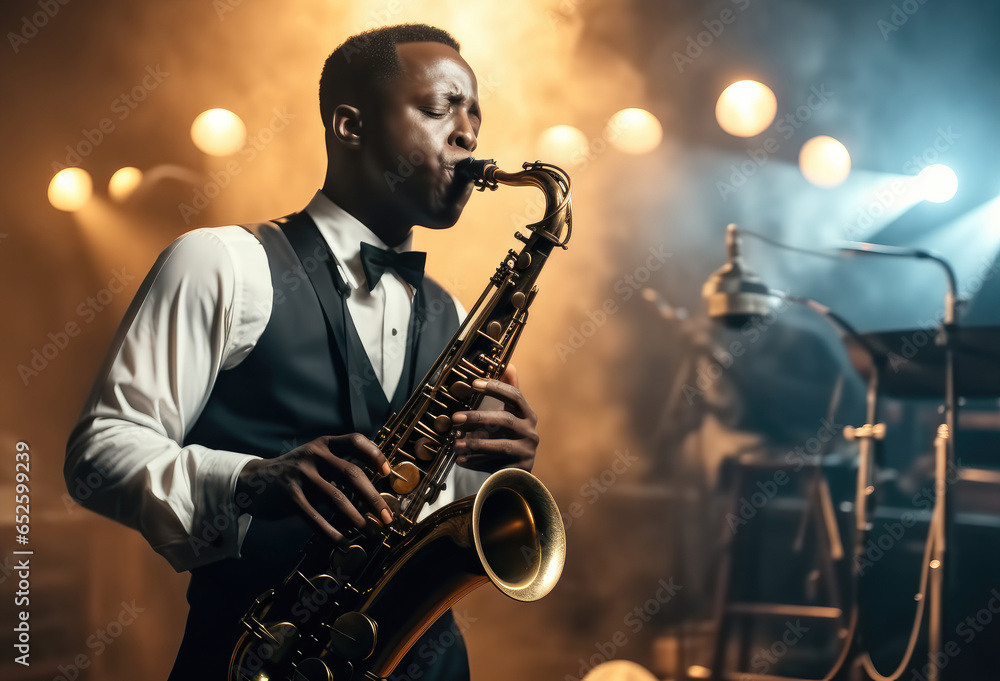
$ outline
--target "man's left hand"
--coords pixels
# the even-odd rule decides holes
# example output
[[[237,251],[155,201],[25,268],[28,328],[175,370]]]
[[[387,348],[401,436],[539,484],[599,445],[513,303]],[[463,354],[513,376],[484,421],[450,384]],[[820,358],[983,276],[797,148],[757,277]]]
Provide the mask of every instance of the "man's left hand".
[[[455,412],[452,422],[462,435],[455,442],[459,465],[474,470],[491,472],[504,468],[520,468],[527,471],[532,469],[539,440],[536,429],[537,417],[519,389],[516,368],[510,363],[500,379],[477,379],[472,384],[473,388],[499,400],[503,403],[503,409]]]

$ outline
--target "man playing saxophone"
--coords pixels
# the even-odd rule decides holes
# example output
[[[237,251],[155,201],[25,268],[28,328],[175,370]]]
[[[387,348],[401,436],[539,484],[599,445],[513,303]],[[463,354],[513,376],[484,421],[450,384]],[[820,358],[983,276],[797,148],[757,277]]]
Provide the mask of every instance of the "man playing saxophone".
[[[414,225],[443,230],[456,224],[473,188],[454,167],[474,152],[482,119],[475,76],[450,34],[430,26],[412,24],[375,29],[350,38],[327,58],[319,86],[328,165],[323,185],[303,211],[264,224],[197,229],[179,238],[162,253],[130,306],[67,447],[65,474],[68,486],[97,469],[105,482],[81,504],[138,530],[177,571],[190,570],[189,617],[171,679],[223,679],[240,630],[240,618],[262,590],[286,575],[306,537],[317,531],[336,541],[371,522],[392,523],[393,513],[363,471],[364,467],[391,474],[386,459],[370,439],[388,416],[404,402],[466,315],[459,302],[423,273],[423,255],[411,251]],[[520,391],[512,365],[500,380],[475,381],[472,388],[500,401],[502,408],[453,413],[459,464],[431,510],[476,490],[486,473],[510,466],[531,471],[538,442],[536,415]],[[469,678],[464,645],[458,642],[430,668],[412,652],[399,668],[426,678]],[[399,177],[400,158],[409,160],[413,174]],[[425,637],[452,624],[444,617]]]

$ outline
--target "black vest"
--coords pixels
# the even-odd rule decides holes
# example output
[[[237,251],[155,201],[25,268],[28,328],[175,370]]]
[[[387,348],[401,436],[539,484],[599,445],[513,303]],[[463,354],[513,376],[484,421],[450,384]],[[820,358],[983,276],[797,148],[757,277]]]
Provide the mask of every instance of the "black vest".
[[[347,310],[345,295],[349,291],[323,238],[311,218],[304,211],[273,222],[245,226],[261,242],[267,256],[274,293],[272,313],[256,346],[238,366],[219,373],[205,407],[183,443],[271,458],[321,436],[360,432],[372,438],[393,410],[399,410],[460,325],[452,297],[426,275],[415,295],[409,325],[403,373],[391,402],[387,401]],[[279,521],[252,519],[239,559],[227,559],[193,569],[187,597],[191,607],[188,630],[196,620],[200,629],[212,630],[221,645],[231,651],[240,632],[238,621],[259,593],[279,583],[293,567],[313,529],[304,518],[296,517]]]

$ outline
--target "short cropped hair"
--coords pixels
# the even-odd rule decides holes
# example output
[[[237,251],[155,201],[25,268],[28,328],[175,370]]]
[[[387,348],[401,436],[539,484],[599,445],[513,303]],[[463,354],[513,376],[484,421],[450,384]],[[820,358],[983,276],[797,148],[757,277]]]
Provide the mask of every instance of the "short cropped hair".
[[[396,45],[414,42],[439,42],[460,52],[460,45],[447,31],[424,24],[411,23],[381,27],[360,33],[349,38],[328,56],[324,64],[319,87],[320,112],[327,129],[332,123],[332,113],[337,106],[344,103],[357,105],[373,92],[373,87],[393,80],[402,71]]]

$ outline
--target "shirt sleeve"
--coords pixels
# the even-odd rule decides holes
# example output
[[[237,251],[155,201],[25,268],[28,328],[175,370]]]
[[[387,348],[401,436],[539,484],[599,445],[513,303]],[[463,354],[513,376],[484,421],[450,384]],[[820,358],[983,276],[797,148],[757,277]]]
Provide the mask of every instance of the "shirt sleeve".
[[[177,239],[159,257],[131,303],[74,430],[68,440],[64,475],[69,491],[81,505],[135,529],[179,572],[239,554],[239,546],[250,518],[234,507],[233,493],[240,470],[256,456],[181,443],[203,409],[219,372],[238,363],[249,353],[270,317],[270,278],[244,275],[244,262],[268,267],[265,253],[255,238],[238,226],[196,230]]]

